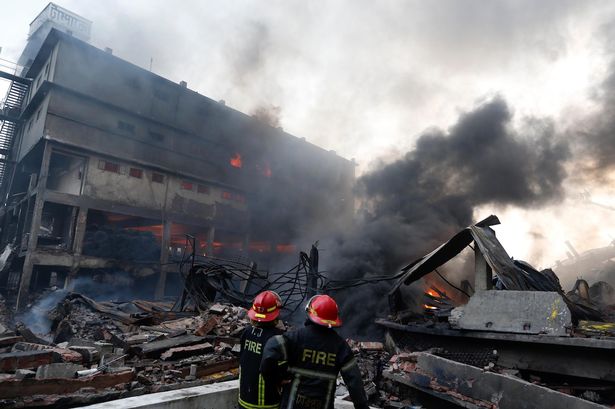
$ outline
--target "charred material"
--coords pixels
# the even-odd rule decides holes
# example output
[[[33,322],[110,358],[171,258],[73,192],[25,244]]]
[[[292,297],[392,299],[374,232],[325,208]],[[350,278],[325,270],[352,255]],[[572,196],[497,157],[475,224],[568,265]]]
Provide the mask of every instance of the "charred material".
[[[474,243],[474,250],[479,260],[485,260],[480,273],[485,272],[489,278],[484,283],[480,282],[482,278],[478,273],[479,263],[477,263],[477,270],[476,289],[488,289],[530,291],[550,291],[559,293],[570,309],[575,323],[580,319],[587,319],[602,320],[602,314],[599,310],[586,303],[572,300],[567,297],[562,288],[556,275],[549,269],[538,271],[527,263],[522,261],[512,260],[495,236],[495,232],[488,226],[499,224],[497,217],[492,216],[459,232],[448,241],[430,253],[418,259],[402,269],[403,276],[389,293],[389,301],[392,313],[396,313],[404,309],[400,288],[404,285],[409,285],[424,277],[456,256],[465,248]]]
[[[148,393],[198,385],[235,378],[237,374],[237,358],[239,335],[247,323],[245,309],[226,304],[211,304],[199,314],[169,311],[172,303],[142,301],[122,302],[97,302],[82,295],[73,293],[65,296],[47,315],[48,332],[37,336],[55,341],[24,342],[24,338],[7,329],[0,336],[0,406],[9,408],[28,407],[71,407]],[[213,319],[217,325],[207,325]]]
[[[578,280],[571,292],[564,292],[556,274],[550,269],[539,271],[526,262],[511,259],[497,239],[490,226],[499,221],[492,217],[463,230],[436,249],[402,269],[403,275],[390,293],[392,319],[376,321],[387,330],[387,340],[392,349],[411,358],[401,364],[396,357],[389,371],[385,371],[385,377],[393,384],[456,406],[477,408],[601,407],[595,403],[611,405],[615,402],[615,323],[609,322],[613,309],[611,295],[613,291],[607,283],[598,283],[591,286],[584,280]],[[423,314],[407,314],[410,299],[404,299],[403,286],[412,284],[434,271],[441,276],[437,269],[472,244],[475,255],[475,281],[471,292],[446,281],[448,285],[465,297],[452,299],[436,286],[429,286],[422,296]],[[519,389],[524,389],[527,399],[519,399]]]
[[[191,310],[200,311],[205,308],[219,296],[238,306],[249,307],[256,294],[266,290],[276,291],[281,297],[287,314],[291,314],[297,309],[310,293],[320,290],[323,285],[324,277],[318,273],[318,248],[313,244],[309,257],[304,251],[299,254],[300,262],[287,271],[278,273],[258,270],[256,264],[208,257],[198,257],[193,251],[190,257],[190,265],[186,262],[182,264],[182,271],[187,265],[191,266],[184,277],[185,285],[179,304],[179,311]],[[196,247],[192,242],[192,249]]]

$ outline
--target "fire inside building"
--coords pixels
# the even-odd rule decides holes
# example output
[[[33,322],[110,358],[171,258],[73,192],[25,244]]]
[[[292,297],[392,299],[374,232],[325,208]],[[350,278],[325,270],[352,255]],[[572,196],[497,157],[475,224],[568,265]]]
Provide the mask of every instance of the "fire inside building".
[[[315,294],[337,297],[348,334],[364,340],[346,339],[359,370],[362,385],[370,405],[386,409],[445,408],[498,409],[606,408],[615,405],[615,289],[609,281],[615,270],[615,244],[579,254],[569,242],[570,258],[542,271],[509,255],[492,228],[501,222],[493,215],[463,228],[420,257],[416,253],[400,271],[368,271],[346,276],[338,271],[320,271],[317,240],[354,223],[354,163],[191,90],[185,82],[174,83],[89,44],[92,22],[51,2],[31,23],[28,42],[13,73],[0,71],[0,78],[9,84],[0,115],[0,408],[145,408],[194,407],[237,409],[239,363],[255,295],[265,289],[278,292],[273,310],[282,310],[274,325],[289,332],[302,326]],[[325,373],[332,405],[302,396],[303,408],[350,408],[354,387],[345,377]],[[595,283],[580,278],[568,292],[557,275],[562,272],[580,273],[597,270]],[[287,387],[307,373],[289,370]],[[338,252],[328,257],[346,260],[357,256]],[[361,310],[354,317],[344,310]]]
[[[38,286],[47,286],[51,277],[69,289],[76,277],[101,271],[130,273],[135,289],[160,297],[181,287],[175,262],[185,252],[186,234],[196,238],[197,253],[227,258],[246,257],[268,268],[296,249],[296,240],[315,217],[336,221],[352,217],[353,162],[270,126],[189,89],[184,81],[177,84],[114,56],[111,49],[100,50],[88,43],[92,23],[51,2],[30,25],[29,41],[19,62],[24,68],[16,75],[4,72],[0,76],[12,82],[1,115],[2,164],[0,171],[2,199],[0,244],[7,252],[0,282],[10,292],[18,288],[18,307],[25,305],[30,291]]]

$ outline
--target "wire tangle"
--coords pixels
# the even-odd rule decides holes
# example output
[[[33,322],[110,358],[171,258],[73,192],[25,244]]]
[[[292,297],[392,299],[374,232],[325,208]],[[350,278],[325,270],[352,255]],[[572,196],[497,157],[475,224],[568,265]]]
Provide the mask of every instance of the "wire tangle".
[[[264,270],[258,270],[255,264],[240,260],[229,260],[206,256],[196,255],[196,238],[186,234],[186,246],[179,262],[180,274],[184,282],[184,291],[176,309],[185,310],[190,308],[200,311],[207,310],[209,304],[220,294],[234,304],[249,308],[252,301],[258,293],[267,290],[275,291],[282,300],[283,311],[290,316],[297,311],[310,294],[338,292],[360,286],[399,279],[406,272],[402,271],[394,275],[376,275],[347,280],[333,280],[328,278],[325,271],[319,271],[312,263],[312,259],[304,252],[300,252],[298,263],[286,271],[280,272],[271,272]]]

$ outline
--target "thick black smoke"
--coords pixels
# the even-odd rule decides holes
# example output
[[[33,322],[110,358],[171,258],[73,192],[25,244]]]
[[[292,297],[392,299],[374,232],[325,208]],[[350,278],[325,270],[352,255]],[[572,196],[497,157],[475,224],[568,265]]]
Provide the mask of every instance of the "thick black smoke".
[[[363,204],[360,214],[360,221],[348,231],[337,237],[329,253],[333,259],[328,261],[327,269],[334,279],[352,279],[371,275],[394,274],[404,264],[432,249],[459,229],[471,224],[475,206],[487,204],[514,205],[520,207],[535,207],[555,201],[563,196],[562,182],[566,176],[564,166],[569,156],[568,144],[557,138],[549,121],[527,120],[522,132],[515,131],[512,126],[512,113],[502,98],[495,98],[462,115],[457,123],[447,131],[437,129],[429,130],[419,137],[415,148],[400,159],[363,176],[358,181],[359,194]],[[342,305],[348,333],[360,335],[373,330],[370,323],[376,315],[387,315],[386,293],[391,284],[375,285],[340,291],[336,294]]]
[[[609,73],[601,85],[599,90],[598,101],[601,107],[598,113],[590,121],[588,130],[584,132],[580,139],[585,155],[584,162],[586,169],[588,166],[593,176],[599,175],[606,171],[612,170],[615,166],[615,56],[609,68]]]
[[[269,105],[260,105],[254,109],[251,115],[254,118],[265,124],[275,128],[281,128],[281,123],[280,119],[281,109],[279,106]]]

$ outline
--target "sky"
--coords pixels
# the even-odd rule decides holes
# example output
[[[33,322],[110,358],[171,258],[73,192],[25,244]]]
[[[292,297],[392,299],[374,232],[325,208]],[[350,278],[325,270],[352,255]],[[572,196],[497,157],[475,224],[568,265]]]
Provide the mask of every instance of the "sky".
[[[192,89],[248,114],[262,108],[277,113],[280,125],[289,132],[357,162],[357,175],[364,175],[396,161],[415,149],[420,136],[437,129],[448,131],[467,113],[495,97],[505,101],[511,117],[506,126],[515,129],[518,138],[527,137],[523,131],[529,120],[549,121],[558,139],[569,141],[575,159],[566,161],[561,185],[565,193],[556,199],[528,205],[504,202],[482,203],[474,208],[475,221],[495,212],[504,223],[495,230],[510,254],[545,268],[566,255],[565,240],[569,240],[581,251],[608,244],[614,237],[615,212],[589,203],[587,198],[604,205],[615,206],[615,194],[611,166],[591,167],[592,159],[602,157],[583,145],[583,133],[610,128],[603,123],[610,102],[607,84],[612,69],[615,2],[590,0],[480,0],[404,1],[332,0],[327,2],[267,1],[62,0],[56,3],[93,21],[92,44],[100,48],[110,47],[117,56],[177,82],[185,80]],[[27,39],[28,24],[48,2],[32,0],[0,0],[0,63],[6,71],[6,60],[16,61]]]

